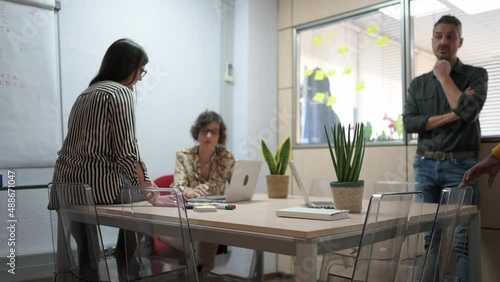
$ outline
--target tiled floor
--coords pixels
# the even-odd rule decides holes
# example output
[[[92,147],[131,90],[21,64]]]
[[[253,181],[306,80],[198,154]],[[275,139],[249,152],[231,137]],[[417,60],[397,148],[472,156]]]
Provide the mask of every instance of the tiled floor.
[[[289,282],[293,281],[293,277],[284,275],[272,274],[274,275],[268,275],[267,274],[268,278],[264,280],[267,282]],[[213,276],[209,276],[209,278],[203,282],[213,282],[234,281],[252,281],[249,279],[247,280],[234,278],[236,279],[232,280],[225,280],[219,277]],[[43,278],[45,279],[40,279],[28,281],[24,281],[27,282],[52,282],[54,278]]]
[[[293,276],[289,275],[275,274],[269,274],[265,276],[268,277],[263,281],[270,282],[289,282],[293,281]],[[203,280],[206,282],[216,282],[229,281],[227,282],[236,281],[252,281],[252,279],[244,279],[240,278],[228,279],[224,279],[220,277],[214,276],[209,276],[208,279]]]

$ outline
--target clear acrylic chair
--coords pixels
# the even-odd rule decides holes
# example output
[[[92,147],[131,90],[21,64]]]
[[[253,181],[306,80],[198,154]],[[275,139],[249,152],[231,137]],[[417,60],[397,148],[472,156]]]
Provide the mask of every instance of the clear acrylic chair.
[[[355,261],[352,267],[337,267],[330,261],[322,265],[320,279],[324,281],[408,281],[413,275],[413,268],[400,267],[403,260],[415,262],[415,258],[403,257],[403,246],[407,239],[409,234],[413,233],[418,234],[420,230],[421,217],[423,204],[423,194],[419,192],[401,192],[399,193],[381,193],[373,194],[369,203]]]
[[[467,240],[467,225],[459,223],[459,217],[462,210],[465,206],[471,205],[473,190],[469,187],[464,188],[447,188],[442,190],[432,231],[430,238],[425,261],[420,279],[420,281],[426,282],[439,281],[459,281],[457,261],[467,255],[467,249],[465,244],[461,246],[456,244],[457,236],[462,236],[466,243]]]
[[[50,183],[48,187],[49,189],[49,200],[53,206],[57,207],[58,223],[57,232],[56,268],[54,281],[111,281],[108,263],[105,256],[99,221],[96,213],[94,197],[91,189],[87,184]]]
[[[113,226],[127,227],[134,230],[138,227],[142,228],[140,233],[131,232],[132,236],[125,238],[136,244],[131,257],[106,256],[100,224],[104,221],[110,222],[108,218],[98,215],[91,187],[85,184],[50,183],[49,188],[49,200],[57,207],[58,221],[58,232],[56,266],[55,281],[198,281],[195,265],[190,232],[182,195],[176,190],[168,191],[178,204],[171,207],[160,207],[160,211],[170,214],[172,219],[162,223],[164,228],[168,229],[169,235],[176,239],[180,242],[175,258],[169,263],[168,258],[151,256],[143,232],[152,231],[163,231],[163,227],[159,228],[149,228],[150,225],[158,226],[157,221],[137,217],[140,211],[147,213],[151,211],[143,210],[153,208],[144,201],[116,206],[117,219],[111,222]],[[140,192],[143,188],[123,188],[122,195]],[[158,191],[148,187],[149,191]]]
[[[124,228],[130,231],[125,232],[125,248],[135,248],[124,252],[133,255],[125,257],[125,269],[129,280],[142,280],[147,277],[152,277],[159,281],[198,281],[194,251],[189,223],[182,193],[178,189],[170,188],[158,188],[124,187],[121,192],[122,196],[121,214]],[[128,202],[138,196],[146,195],[150,192],[170,196],[171,204],[162,207],[152,206],[146,199]],[[153,244],[157,244],[159,239],[151,240],[152,236],[159,236],[160,241],[165,242],[168,249],[159,253]]]
[[[358,252],[358,246],[347,249],[345,249],[330,253],[324,255],[322,259],[323,263],[321,264],[334,264],[337,269],[353,268]],[[373,193],[411,192],[415,191],[416,182],[394,181],[376,181],[373,187]],[[411,261],[415,255],[419,258],[423,258],[425,254],[423,250],[422,236],[418,234],[412,234],[406,241],[404,247],[403,245],[404,251],[403,257],[410,257]],[[413,248],[414,244],[418,244],[418,249]],[[413,254],[413,252],[417,252],[417,254]],[[321,268],[327,267],[325,265]]]
[[[412,234],[407,237],[402,253],[403,261],[401,267],[408,267],[410,270],[414,263],[416,257],[417,265],[417,271],[422,269],[423,263],[425,259],[424,240],[423,232],[422,234]],[[416,191],[417,183],[418,182],[404,181],[384,180],[386,181],[376,181],[374,187],[373,193],[379,193],[402,192],[409,192]],[[417,248],[414,247],[416,243]],[[408,260],[404,259],[408,257]]]

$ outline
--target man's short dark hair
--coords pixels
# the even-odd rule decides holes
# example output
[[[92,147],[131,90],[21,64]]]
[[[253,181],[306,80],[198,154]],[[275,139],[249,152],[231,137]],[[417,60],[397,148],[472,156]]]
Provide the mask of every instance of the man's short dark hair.
[[[435,23],[434,28],[439,24],[450,24],[455,25],[458,31],[460,38],[462,34],[462,24],[460,20],[454,16],[450,15],[444,15]]]

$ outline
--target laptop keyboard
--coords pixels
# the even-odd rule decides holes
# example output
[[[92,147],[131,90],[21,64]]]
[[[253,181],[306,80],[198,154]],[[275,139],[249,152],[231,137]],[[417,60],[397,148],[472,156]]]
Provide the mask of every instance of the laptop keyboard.
[[[314,201],[310,202],[317,206],[334,206],[334,203],[330,201]]]

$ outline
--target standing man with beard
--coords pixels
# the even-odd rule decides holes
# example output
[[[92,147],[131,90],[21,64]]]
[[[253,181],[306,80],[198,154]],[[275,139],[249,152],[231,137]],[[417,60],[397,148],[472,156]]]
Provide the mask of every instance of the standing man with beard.
[[[457,52],[463,43],[461,22],[455,17],[450,15],[444,15],[434,24],[432,39],[433,54],[438,58],[433,70],[414,79],[410,84],[403,116],[404,127],[407,133],[418,133],[418,145],[417,152],[414,162],[414,170],[417,190],[424,192],[424,202],[438,203],[442,189],[459,187],[465,172],[476,164],[478,152],[480,147],[481,134],[479,120],[479,114],[486,100],[488,75],[485,69],[464,64],[457,58]],[[468,270],[467,231],[466,226],[460,226],[455,239],[454,246],[457,265],[456,269],[461,281],[468,281]],[[476,205],[479,199],[477,180],[468,184],[473,188],[472,204]],[[429,246],[430,234],[426,234],[425,247]]]

